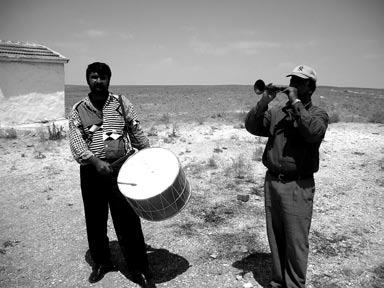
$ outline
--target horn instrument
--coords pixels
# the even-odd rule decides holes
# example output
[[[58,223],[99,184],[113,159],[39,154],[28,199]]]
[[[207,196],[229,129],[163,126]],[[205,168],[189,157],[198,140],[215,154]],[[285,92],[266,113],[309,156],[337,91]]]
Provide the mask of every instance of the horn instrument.
[[[255,83],[254,86],[254,90],[257,95],[259,95],[266,91],[269,93],[276,93],[281,92],[287,88],[283,86],[276,86],[271,83],[267,85],[265,83],[262,79],[258,79]]]

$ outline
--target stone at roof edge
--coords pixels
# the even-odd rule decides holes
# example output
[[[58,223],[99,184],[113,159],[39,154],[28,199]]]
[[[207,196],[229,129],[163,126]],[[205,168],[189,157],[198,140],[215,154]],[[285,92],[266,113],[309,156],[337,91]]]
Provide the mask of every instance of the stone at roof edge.
[[[19,48],[25,48],[38,47],[43,48],[54,54],[57,58],[48,58],[52,56],[48,56],[47,58],[37,56],[25,56],[13,54],[16,56],[10,56],[0,55],[0,60],[5,61],[18,61],[23,62],[21,61],[30,62],[39,62],[60,63],[68,63],[69,59],[59,53],[44,45],[34,43],[18,42],[2,40],[0,40],[0,44],[11,45],[17,45],[21,47]]]
[[[57,63],[68,63],[70,59],[66,58],[47,58],[29,57],[8,57],[0,56],[0,61],[17,62],[38,62]]]

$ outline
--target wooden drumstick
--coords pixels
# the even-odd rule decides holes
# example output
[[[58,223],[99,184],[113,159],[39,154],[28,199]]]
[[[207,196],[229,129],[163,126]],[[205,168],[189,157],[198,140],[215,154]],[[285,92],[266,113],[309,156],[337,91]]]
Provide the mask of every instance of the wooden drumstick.
[[[135,183],[123,182],[118,182],[120,181],[116,182],[119,184],[123,184],[132,186],[136,186],[139,185]]]

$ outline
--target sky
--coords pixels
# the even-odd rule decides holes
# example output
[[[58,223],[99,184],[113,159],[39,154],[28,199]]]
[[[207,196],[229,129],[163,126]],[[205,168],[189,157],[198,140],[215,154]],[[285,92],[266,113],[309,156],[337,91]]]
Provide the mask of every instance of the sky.
[[[65,66],[65,83],[86,85],[85,72],[87,64],[97,61],[108,63],[112,70],[111,85],[185,85],[252,84],[258,79],[282,85],[288,84],[289,78],[285,77],[296,65],[305,64],[313,67],[318,73],[318,85],[345,87],[384,88],[384,1],[380,0],[242,0],[193,0],[152,0],[115,0],[104,1],[90,0],[0,0],[0,39],[36,43],[48,46],[71,60]]]

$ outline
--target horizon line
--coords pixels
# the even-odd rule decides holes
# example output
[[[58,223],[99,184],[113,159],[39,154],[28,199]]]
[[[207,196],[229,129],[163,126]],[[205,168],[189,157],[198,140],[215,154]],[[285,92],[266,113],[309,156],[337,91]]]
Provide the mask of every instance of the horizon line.
[[[116,86],[252,86],[255,84],[110,84],[111,87]],[[355,89],[369,89],[384,90],[384,86],[383,88],[373,87],[367,87],[347,86],[339,86],[329,85],[323,84],[325,85],[319,85],[316,87],[331,87],[343,89],[348,89],[346,88]],[[85,84],[77,84],[65,83],[64,85],[80,86],[84,86],[86,87],[89,85]],[[286,85],[276,84],[274,85],[281,86],[288,86]]]

